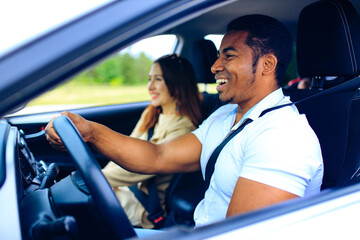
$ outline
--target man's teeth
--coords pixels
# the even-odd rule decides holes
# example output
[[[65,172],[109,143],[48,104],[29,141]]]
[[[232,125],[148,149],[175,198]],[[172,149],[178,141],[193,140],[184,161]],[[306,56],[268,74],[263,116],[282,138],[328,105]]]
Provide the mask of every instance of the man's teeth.
[[[226,79],[217,79],[216,82],[217,83],[221,85],[226,83],[229,81]]]

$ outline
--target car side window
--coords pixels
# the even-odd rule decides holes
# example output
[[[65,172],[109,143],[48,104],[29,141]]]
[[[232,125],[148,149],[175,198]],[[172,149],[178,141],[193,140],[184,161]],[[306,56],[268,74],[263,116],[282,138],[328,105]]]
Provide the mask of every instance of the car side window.
[[[61,110],[69,110],[82,107],[106,105],[135,102],[149,101],[150,97],[147,90],[148,74],[153,61],[163,55],[173,53],[178,40],[175,35],[168,34],[166,35],[160,35],[142,40],[128,47],[80,73],[65,83],[29,102],[25,108],[15,114],[21,115],[39,112],[45,112]]]

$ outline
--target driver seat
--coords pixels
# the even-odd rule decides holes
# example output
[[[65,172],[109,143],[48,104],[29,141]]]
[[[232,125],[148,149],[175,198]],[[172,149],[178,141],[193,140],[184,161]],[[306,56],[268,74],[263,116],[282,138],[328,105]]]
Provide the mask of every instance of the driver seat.
[[[339,187],[356,182],[360,179],[356,174],[360,165],[360,94],[358,90],[360,86],[360,78],[356,77],[360,74],[360,20],[352,4],[346,0],[323,0],[312,4],[304,8],[299,17],[297,43],[297,55],[298,71],[301,78],[309,77],[317,81],[323,81],[328,76],[336,76],[346,81],[339,85],[323,91],[298,102],[296,105],[300,112],[305,114],[311,126],[319,138],[324,162],[324,175],[322,189]]]

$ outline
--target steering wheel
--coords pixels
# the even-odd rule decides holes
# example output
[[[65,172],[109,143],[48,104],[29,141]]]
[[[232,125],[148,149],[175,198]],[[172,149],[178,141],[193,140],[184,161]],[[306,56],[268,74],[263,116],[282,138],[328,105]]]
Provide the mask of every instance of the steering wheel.
[[[129,220],[112,189],[106,179],[96,161],[91,151],[85,143],[77,129],[68,117],[64,116],[58,116],[53,122],[53,126],[78,168],[78,169],[88,188],[96,209],[98,210],[99,214],[108,227],[108,230],[114,234],[115,239],[121,239],[135,237],[136,234]]]

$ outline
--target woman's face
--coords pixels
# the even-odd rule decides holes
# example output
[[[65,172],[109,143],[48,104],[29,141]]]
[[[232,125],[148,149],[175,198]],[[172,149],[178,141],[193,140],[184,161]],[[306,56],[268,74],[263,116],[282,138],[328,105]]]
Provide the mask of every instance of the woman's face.
[[[163,114],[172,114],[176,112],[175,107],[176,107],[176,103],[174,99],[170,96],[170,93],[163,77],[162,71],[159,64],[158,63],[154,63],[151,68],[149,74],[149,81],[147,86],[150,94],[151,96],[151,104],[155,107],[161,106]]]

